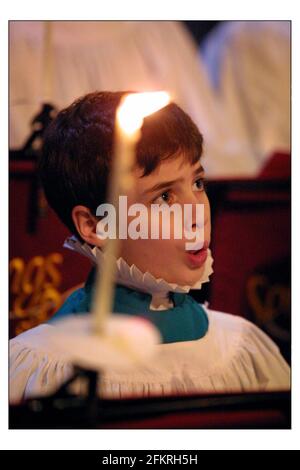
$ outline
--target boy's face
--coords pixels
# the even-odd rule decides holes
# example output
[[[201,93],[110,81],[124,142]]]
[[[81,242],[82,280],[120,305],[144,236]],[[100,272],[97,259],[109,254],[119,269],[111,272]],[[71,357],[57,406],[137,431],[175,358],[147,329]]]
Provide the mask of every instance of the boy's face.
[[[151,221],[151,204],[180,204],[183,210],[183,204],[192,204],[193,217],[190,221],[192,228],[196,230],[195,219],[195,204],[204,204],[204,247],[208,247],[210,243],[211,226],[210,221],[210,208],[208,199],[203,187],[203,170],[199,161],[193,166],[181,156],[174,159],[163,161],[150,175],[142,177],[143,171],[137,167],[134,171],[134,184],[128,195],[128,207],[135,203],[141,203],[148,208],[149,226]],[[148,271],[157,278],[162,278],[171,283],[176,283],[180,285],[193,285],[200,277],[204,270],[205,254],[195,262],[186,250],[186,242],[194,241],[185,238],[184,230],[182,227],[183,239],[174,239],[172,217],[171,224],[170,239],[163,239],[159,231],[159,239],[135,239],[128,238],[121,241],[120,254],[129,265],[135,264],[142,272]],[[172,181],[164,187],[156,190],[150,190],[156,185]],[[137,217],[128,217],[128,223]]]

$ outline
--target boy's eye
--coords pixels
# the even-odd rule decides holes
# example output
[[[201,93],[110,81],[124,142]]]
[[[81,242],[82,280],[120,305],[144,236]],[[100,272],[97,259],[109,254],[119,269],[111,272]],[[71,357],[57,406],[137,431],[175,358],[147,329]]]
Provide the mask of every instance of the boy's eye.
[[[161,194],[163,195],[159,196],[166,202],[168,202],[170,197],[170,195],[168,191],[165,192]]]
[[[153,200],[152,203],[160,204],[165,203],[170,205],[173,204],[174,200],[174,194],[172,190],[166,190]],[[198,192],[203,191],[204,191],[205,188],[204,183],[204,179],[202,178],[198,178],[193,184],[193,190]]]
[[[168,205],[171,201],[171,196],[170,191],[165,191],[152,202],[154,203],[159,203],[157,204],[163,203],[167,203]]]
[[[204,189],[204,179],[202,178],[200,178],[195,181],[193,186],[196,191],[203,191]]]

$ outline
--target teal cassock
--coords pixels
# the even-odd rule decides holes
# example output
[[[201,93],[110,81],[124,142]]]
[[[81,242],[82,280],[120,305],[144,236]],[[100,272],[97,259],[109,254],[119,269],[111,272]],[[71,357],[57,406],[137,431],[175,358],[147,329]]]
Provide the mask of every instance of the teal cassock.
[[[188,294],[171,292],[170,295],[174,305],[172,308],[160,311],[156,310],[151,310],[150,306],[152,298],[151,294],[138,291],[122,285],[116,284],[113,307],[113,312],[120,314],[124,314],[143,317],[151,321],[158,329],[162,337],[162,343],[172,343],[176,342],[197,340],[205,336],[208,330],[208,317],[203,307],[199,304]],[[95,268],[93,268],[89,275],[84,287],[74,291],[48,323],[64,318],[68,316],[90,312],[92,304],[94,286],[96,274]]]

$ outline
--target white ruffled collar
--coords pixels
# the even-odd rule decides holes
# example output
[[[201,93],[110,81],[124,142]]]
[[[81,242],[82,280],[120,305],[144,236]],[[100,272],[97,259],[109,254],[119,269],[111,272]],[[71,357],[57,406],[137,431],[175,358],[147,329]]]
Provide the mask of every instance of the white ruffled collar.
[[[125,260],[121,257],[116,260],[117,264],[116,281],[117,283],[139,291],[148,293],[152,295],[152,300],[150,306],[150,310],[164,310],[172,308],[174,305],[169,295],[170,292],[187,293],[193,289],[201,289],[202,284],[209,281],[209,277],[213,272],[212,266],[213,260],[209,249],[208,254],[201,277],[194,285],[187,285],[181,286],[175,283],[169,283],[162,278],[156,278],[149,272],[142,273],[138,267],[134,264],[129,266]],[[86,243],[82,243],[74,236],[65,239],[64,246],[85,256],[94,264],[101,263],[105,254],[102,250],[97,247],[92,248]]]

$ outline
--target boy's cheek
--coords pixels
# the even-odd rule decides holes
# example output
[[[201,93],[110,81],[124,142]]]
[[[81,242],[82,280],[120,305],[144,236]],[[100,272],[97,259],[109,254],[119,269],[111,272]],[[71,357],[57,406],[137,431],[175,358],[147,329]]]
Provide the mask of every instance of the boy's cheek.
[[[188,267],[183,241],[159,240],[123,240],[122,252],[120,254],[130,266],[134,264],[143,272],[148,271],[157,278],[162,278],[169,282],[181,285],[192,285],[198,280],[204,267],[196,270],[192,270]]]
[[[170,240],[150,240],[152,239],[142,240],[143,239],[133,240],[128,239],[126,240],[122,240],[121,249],[121,256],[128,262],[127,260],[131,260],[131,264],[137,264],[142,262],[144,266],[145,265],[155,263],[159,263],[162,259],[173,258],[176,254],[178,255],[179,248],[176,245],[174,241]]]

